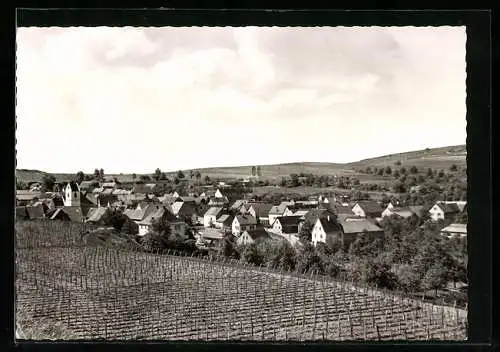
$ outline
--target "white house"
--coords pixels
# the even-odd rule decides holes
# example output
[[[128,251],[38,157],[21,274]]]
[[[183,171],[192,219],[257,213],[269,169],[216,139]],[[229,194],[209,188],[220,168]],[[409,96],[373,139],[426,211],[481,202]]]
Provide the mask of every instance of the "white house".
[[[238,245],[247,245],[258,242],[266,240],[271,238],[270,236],[265,229],[261,228],[260,229],[250,230],[246,230],[240,235],[236,241]]]
[[[460,237],[462,238],[467,236],[467,225],[465,224],[460,224],[454,223],[442,229],[441,228],[440,234],[445,237],[449,238]]]
[[[268,219],[269,220],[269,224],[272,226],[278,217],[282,217],[293,216],[293,212],[289,209],[288,204],[287,202],[282,202],[279,206],[274,206],[270,209]]]
[[[245,214],[247,215],[238,215],[233,219],[232,226],[232,234],[237,237],[244,231],[247,230],[253,230],[257,228],[257,220],[255,217]]]
[[[431,219],[435,221],[439,221],[438,220],[452,217],[458,214],[464,210],[467,202],[437,202],[429,211]]]
[[[282,217],[277,217],[272,226],[272,231],[277,234],[297,234],[299,233],[303,223],[306,220],[301,216],[286,216]]]
[[[329,218],[318,218],[315,223],[311,232],[311,240],[314,247],[318,242],[327,243],[327,237],[335,235],[341,236],[341,228],[338,223]]]
[[[204,227],[210,227],[215,224],[216,220],[221,214],[224,208],[220,207],[210,207],[204,215],[203,221]]]
[[[352,208],[352,212],[356,215],[361,217],[365,217],[378,218],[382,216],[382,212],[383,210],[378,203],[377,203],[373,201],[362,201],[355,203],[355,204]]]

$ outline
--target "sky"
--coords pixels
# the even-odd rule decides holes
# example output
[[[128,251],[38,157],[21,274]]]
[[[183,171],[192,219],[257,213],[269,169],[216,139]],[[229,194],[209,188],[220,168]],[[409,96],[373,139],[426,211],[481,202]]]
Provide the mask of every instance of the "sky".
[[[107,27],[17,28],[16,109],[17,168],[37,169],[49,172],[92,172],[96,168],[103,168],[106,173],[152,172],[158,167],[164,171],[219,166],[257,165],[308,161],[344,163],[393,153],[466,143],[466,100],[465,27]]]

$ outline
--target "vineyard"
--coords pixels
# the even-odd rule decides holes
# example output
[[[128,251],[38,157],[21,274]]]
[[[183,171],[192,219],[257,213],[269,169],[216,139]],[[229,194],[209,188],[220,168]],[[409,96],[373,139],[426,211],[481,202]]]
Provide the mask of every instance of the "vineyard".
[[[18,316],[29,316],[32,324],[47,322],[64,330],[64,339],[149,340],[255,340],[261,341],[368,340],[464,340],[467,336],[467,313],[462,310],[436,306],[416,300],[406,299],[370,288],[362,288],[321,276],[282,272],[277,269],[258,268],[234,262],[218,261],[167,254],[154,254],[108,247],[88,247],[81,239],[82,225],[45,222],[37,226],[22,224],[16,226],[17,239],[16,278],[16,308]],[[26,330],[26,319],[17,318],[18,331]]]

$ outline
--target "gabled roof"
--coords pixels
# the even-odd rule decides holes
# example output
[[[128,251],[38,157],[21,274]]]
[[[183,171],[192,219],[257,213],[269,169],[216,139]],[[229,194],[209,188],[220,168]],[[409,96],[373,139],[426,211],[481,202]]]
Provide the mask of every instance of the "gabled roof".
[[[442,232],[456,233],[467,234],[467,224],[462,224],[454,223],[440,230]]]
[[[257,216],[262,217],[266,217],[270,214],[269,213],[273,207],[273,204],[267,203],[248,203],[248,205],[247,209],[253,208],[255,211]]]
[[[340,231],[341,231],[341,229],[338,223],[331,220],[329,222],[328,219],[323,218],[319,218],[318,221],[320,221],[321,225],[323,228],[326,234],[337,233]]]
[[[328,209],[321,208],[321,209],[310,209],[304,217],[305,220],[311,223],[315,223],[318,218],[326,218],[330,215],[332,217],[336,215],[331,211]]]
[[[177,201],[172,204],[171,205],[171,209],[173,213],[174,214],[178,214],[178,213],[185,203],[182,201]]]
[[[217,221],[215,222],[220,223],[224,225],[230,225],[234,219],[234,216],[233,216],[229,214],[224,214],[215,220]]]
[[[258,228],[258,229],[244,231],[242,235],[244,235],[246,232],[254,241],[261,240],[268,238],[270,238],[270,236],[266,230],[262,228]]]
[[[383,230],[379,227],[368,220],[364,218],[349,218],[345,219],[339,219],[339,223],[342,228],[344,233],[352,233],[373,232],[382,232]]]
[[[72,181],[68,182],[65,186],[66,188],[68,183],[69,184],[72,192],[79,192],[79,188],[78,184],[74,181]]]
[[[285,216],[283,217],[277,217],[276,220],[280,220],[279,221],[282,226],[282,227],[287,226],[295,226],[299,224],[303,221],[304,221],[301,216]]]
[[[207,212],[203,215],[206,216],[218,216],[223,209],[222,207],[212,207],[207,210]]]
[[[239,210],[241,207],[245,205],[246,201],[244,200],[238,199],[240,200],[237,200],[232,204],[230,208],[235,210]]]
[[[250,215],[244,214],[246,215],[237,215],[236,218],[239,224],[242,225],[256,225],[257,223],[257,219],[254,217]]]
[[[123,213],[133,221],[142,221],[149,214],[153,212],[159,208],[159,207],[156,206],[151,204],[147,204],[146,206],[142,207],[139,210],[139,207],[135,209],[128,209]]]
[[[442,209],[444,213],[453,214],[451,213],[456,213],[460,212],[460,209],[456,203],[450,203],[440,202],[435,203]]]
[[[44,218],[44,211],[43,206],[41,203],[35,206],[26,206],[26,211],[28,215],[29,219],[37,219]]]
[[[269,214],[270,215],[283,215],[288,206],[288,204],[286,203],[281,203],[280,205],[274,206],[270,209]]]
[[[158,197],[158,199],[161,203],[168,204],[172,204],[178,200],[182,198],[178,197],[175,197],[171,195],[167,194],[163,195],[165,196]]]
[[[335,210],[337,214],[343,214],[350,215],[354,214],[351,207],[347,206],[337,205],[339,206],[335,206]]]
[[[370,214],[381,214],[384,209],[376,202],[374,201],[359,201],[354,204],[353,209],[356,204],[357,204],[362,208],[365,213]]]
[[[80,207],[76,206],[63,206],[65,207],[57,208],[52,214],[50,218],[51,219],[57,219],[61,218],[62,213],[63,214],[62,218],[67,218],[71,221],[78,222],[83,222],[83,217],[82,212]]]
[[[28,214],[25,206],[17,206],[15,211],[16,217],[16,219],[22,219],[20,220],[29,219]]]
[[[109,210],[110,209],[101,207],[102,208],[91,208],[88,213],[87,217],[88,217],[87,221],[90,222],[97,222],[101,221],[104,216],[108,213]]]
[[[145,225],[152,225],[153,221],[157,220],[161,218],[165,215],[166,209],[163,207],[154,207],[157,209],[153,209],[155,210],[149,212],[142,220],[137,222],[138,224]]]

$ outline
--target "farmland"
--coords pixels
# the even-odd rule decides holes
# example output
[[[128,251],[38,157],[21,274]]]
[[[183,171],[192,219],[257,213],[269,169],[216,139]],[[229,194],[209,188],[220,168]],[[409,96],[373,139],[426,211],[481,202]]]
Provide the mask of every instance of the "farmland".
[[[393,154],[344,164],[323,162],[304,162],[270,165],[262,165],[262,175],[261,180],[276,180],[294,173],[311,173],[321,175],[332,175],[357,176],[361,182],[380,182],[385,179],[374,175],[366,175],[360,174],[355,171],[369,167],[382,167],[394,165],[395,162],[400,162],[402,166],[408,168],[414,165],[420,169],[430,168],[447,170],[453,163],[461,167],[466,167],[466,145],[459,145],[415,151]],[[205,177],[226,179],[247,177],[251,175],[252,165],[247,166],[221,167],[196,169]],[[40,182],[46,173],[38,170],[28,170],[18,169],[16,173],[17,179],[24,182]],[[120,182],[133,181],[132,174],[106,174],[109,178],[116,177]],[[71,179],[74,174],[54,174],[58,182]],[[175,177],[175,171],[165,173],[169,177]],[[168,165],[160,165],[160,169],[168,169]]]
[[[404,299],[372,288],[354,286],[350,283],[321,276],[287,272],[279,268],[257,268],[230,261],[211,260],[167,254],[155,254],[108,247],[89,246],[82,239],[82,226],[60,224],[42,225],[36,232],[31,226],[17,227],[16,289],[17,303],[17,330],[20,337],[30,338],[29,332],[39,323],[57,326],[58,332],[44,338],[128,340],[263,340],[267,341],[300,340],[462,340],[466,338],[466,311],[437,306],[415,300]]]

